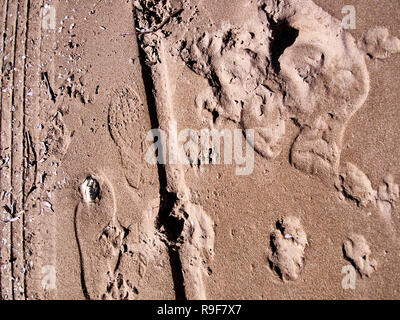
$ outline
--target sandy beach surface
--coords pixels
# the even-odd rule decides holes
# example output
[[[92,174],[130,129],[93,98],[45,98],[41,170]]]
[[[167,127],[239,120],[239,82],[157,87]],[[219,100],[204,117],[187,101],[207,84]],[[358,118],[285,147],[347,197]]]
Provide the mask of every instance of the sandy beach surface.
[[[0,0],[1,131],[0,144],[0,300],[39,299],[218,300],[223,299],[263,300],[276,299],[400,299],[400,162],[399,90],[400,76],[400,2],[396,0],[217,0]]]

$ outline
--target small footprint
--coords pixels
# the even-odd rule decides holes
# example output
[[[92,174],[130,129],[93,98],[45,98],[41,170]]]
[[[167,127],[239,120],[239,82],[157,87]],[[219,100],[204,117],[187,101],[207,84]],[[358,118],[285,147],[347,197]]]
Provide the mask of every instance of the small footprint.
[[[66,126],[64,122],[63,117],[59,110],[53,117],[50,126],[43,131],[45,135],[43,138],[45,145],[45,149],[41,152],[45,153],[41,156],[48,157],[54,155],[58,157],[62,157],[66,154],[72,139],[72,135]]]
[[[288,216],[280,219],[276,225],[276,230],[273,231],[270,236],[270,249],[268,253],[268,259],[270,263],[271,269],[279,275],[283,281],[298,279],[303,269],[305,260],[305,250],[308,245],[307,235],[304,231],[299,219],[293,216]]]
[[[356,267],[361,276],[365,276],[370,277],[373,272],[376,271],[378,265],[376,260],[371,258],[371,251],[369,245],[363,235],[353,234],[344,242],[343,247],[345,257]]]
[[[380,211],[385,219],[387,220],[392,218],[392,214],[400,197],[400,189],[398,184],[396,184],[392,175],[387,175],[384,180],[384,184],[379,187],[377,191],[377,204]]]
[[[131,283],[128,279],[125,279],[124,274],[117,272],[115,275],[111,276],[109,282],[107,286],[107,292],[102,295],[102,300],[132,300],[136,299],[139,294],[139,291],[135,285]]]
[[[346,197],[356,201],[359,206],[365,206],[370,203],[374,203],[376,198],[376,192],[373,188],[371,182],[367,176],[359,169],[354,165],[350,163],[346,163],[342,168],[339,176],[341,181],[341,190]]]
[[[370,29],[364,34],[362,38],[359,42],[359,47],[367,54],[372,58],[383,59],[388,58],[391,54],[395,54],[400,52],[400,39],[394,36],[390,36],[389,31],[386,27],[375,27]]]
[[[335,184],[337,189],[342,192],[347,199],[355,201],[359,207],[366,207],[369,205],[378,209],[383,220],[395,231],[396,229],[394,225],[393,214],[400,197],[400,189],[398,184],[394,181],[394,177],[389,174],[383,180],[383,184],[378,187],[377,190],[374,189],[370,180],[367,175],[354,165],[350,163],[347,163],[340,169],[339,182]]]

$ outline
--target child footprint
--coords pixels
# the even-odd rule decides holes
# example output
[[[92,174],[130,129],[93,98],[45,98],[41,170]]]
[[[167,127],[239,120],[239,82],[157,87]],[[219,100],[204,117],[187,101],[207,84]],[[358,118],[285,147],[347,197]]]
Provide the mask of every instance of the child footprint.
[[[75,216],[75,229],[80,257],[81,267],[81,283],[84,294],[87,299],[100,299],[107,290],[107,286],[116,266],[123,237],[123,233],[122,229],[116,221],[115,214],[115,203],[114,192],[110,184],[104,177],[98,176],[88,176],[81,186],[82,200],[76,207]]]

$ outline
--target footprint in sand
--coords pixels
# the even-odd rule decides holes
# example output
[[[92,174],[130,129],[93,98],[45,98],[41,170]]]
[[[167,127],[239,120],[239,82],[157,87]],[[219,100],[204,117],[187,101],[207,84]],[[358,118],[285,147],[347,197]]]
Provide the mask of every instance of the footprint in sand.
[[[197,104],[205,113],[218,114],[218,120],[227,119],[239,124],[244,129],[251,129],[255,130],[254,149],[265,158],[272,159],[278,156],[281,151],[281,143],[286,131],[286,116],[283,109],[282,96],[279,92],[278,84],[267,83],[271,57],[267,38],[271,36],[269,32],[260,21],[252,21],[239,26],[226,24],[214,31],[202,33],[197,37],[190,33],[186,40],[186,44],[181,50],[180,55],[183,60],[194,72],[208,80],[210,88],[200,93],[196,100]],[[219,126],[219,121],[215,124]]]
[[[353,164],[349,163],[345,163],[341,168],[339,172],[339,178],[335,185],[337,190],[341,192],[346,199],[356,202],[359,207],[369,207],[378,208],[380,216],[387,225],[391,227],[392,231],[392,234],[396,234],[396,226],[397,222],[393,214],[400,198],[400,188],[391,174],[388,174],[383,180],[383,184],[379,185],[376,190],[373,188],[372,183],[366,174]]]
[[[82,200],[76,207],[75,218],[75,227],[81,262],[81,277],[82,287],[84,294],[87,299],[102,299],[117,295],[113,291],[113,283],[116,282],[118,289],[126,289],[123,277],[119,275],[115,276],[115,272],[117,268],[121,253],[121,248],[123,240],[125,236],[125,232],[117,220],[115,212],[115,203],[114,192],[110,184],[103,176],[88,176],[81,186]],[[127,297],[127,293],[124,293],[124,297]]]
[[[358,44],[361,49],[370,57],[376,59],[386,59],[392,54],[400,53],[400,40],[396,37],[390,35],[389,30],[385,27],[373,27],[366,32],[361,39]]]
[[[83,293],[87,299],[122,300],[131,300],[140,298],[143,290],[148,297],[158,296],[164,290],[171,290],[172,285],[169,281],[161,283],[158,278],[153,276],[154,272],[168,272],[168,255],[160,235],[157,233],[155,223],[159,207],[159,199],[153,199],[142,213],[142,220],[140,224],[133,224],[127,227],[120,224],[116,214],[114,192],[110,183],[104,176],[92,175],[87,177],[81,186],[82,201],[76,206],[75,219],[75,227],[81,263],[81,281]],[[169,297],[167,291],[162,297]]]
[[[282,140],[286,133],[286,123],[293,121],[301,131],[292,146],[290,159],[293,166],[304,172],[315,175],[330,184],[334,181],[338,174],[343,136],[348,122],[365,101],[369,91],[369,76],[365,62],[365,53],[359,50],[353,37],[342,29],[341,22],[325,12],[311,1],[285,0],[283,1],[259,1],[259,20],[255,19],[236,26],[226,24],[214,31],[189,34],[181,51],[181,57],[194,72],[208,79],[211,88],[204,104],[205,108],[215,104],[209,112],[216,110],[220,116],[239,124],[245,129],[254,129],[255,133],[254,148],[263,158],[272,159],[280,155]]]
[[[262,7],[271,22],[273,21],[276,37],[273,41],[277,41],[291,35],[293,43],[286,47],[276,61],[275,74],[285,93],[283,103],[291,118],[295,118],[300,128],[300,133],[292,147],[291,154],[291,163],[301,171],[315,175],[330,184],[338,174],[343,137],[348,122],[358,109],[365,103],[369,90],[369,76],[365,62],[364,53],[359,50],[353,37],[342,29],[341,22],[325,12],[311,1],[287,0],[283,1],[273,1]]]
[[[373,272],[376,271],[378,264],[376,260],[371,257],[371,250],[368,243],[363,235],[353,234],[346,239],[343,245],[343,249],[345,258],[349,260],[356,268],[362,277],[365,276],[370,277]]]
[[[303,269],[305,261],[305,250],[308,245],[307,236],[298,218],[293,216],[288,216],[280,219],[276,225],[276,230],[273,231],[270,236],[270,250],[268,254],[268,261],[269,259],[271,269],[277,273],[283,281],[298,279]]]
[[[370,203],[374,203],[377,196],[377,192],[373,189],[372,184],[369,178],[359,169],[354,165],[350,163],[346,163],[341,169],[339,175],[340,181],[341,183],[338,188],[347,198],[353,200],[360,206],[366,206]]]
[[[62,113],[58,110],[57,113],[52,117],[51,121],[51,125],[43,130],[43,135],[44,147],[41,151],[41,156],[45,158],[49,157],[53,155],[57,157],[62,157],[66,154],[72,139],[72,133],[69,131],[64,122]]]
[[[148,116],[143,103],[134,90],[130,88],[124,88],[114,92],[109,106],[108,123],[109,132],[114,142],[117,146],[121,155],[124,171],[128,184],[132,187],[138,189],[143,168],[140,164],[144,163],[142,157],[143,141],[145,141],[145,136],[148,130],[146,126]]]

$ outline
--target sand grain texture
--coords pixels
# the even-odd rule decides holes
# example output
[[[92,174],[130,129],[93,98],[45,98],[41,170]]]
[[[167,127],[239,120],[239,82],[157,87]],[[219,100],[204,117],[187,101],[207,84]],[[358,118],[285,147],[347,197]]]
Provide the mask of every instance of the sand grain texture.
[[[342,29],[344,1],[301,0],[160,0],[27,1],[7,0],[0,1],[1,132],[0,139],[0,299],[399,299],[399,178],[400,139],[398,95],[400,47],[399,1],[354,1],[357,21],[355,30]],[[193,147],[200,141],[202,128],[221,133],[222,145],[208,135],[205,146],[190,153],[189,163],[180,163],[177,155],[182,145]],[[157,152],[159,163],[151,162],[153,138],[161,139],[160,130],[166,132],[164,149]],[[254,165],[247,175],[242,160],[247,149],[254,155]],[[354,287],[343,287],[343,270],[354,270]],[[228,132],[244,153],[229,149]],[[183,142],[177,134],[188,127],[192,133]],[[222,162],[231,154],[234,164]]]

